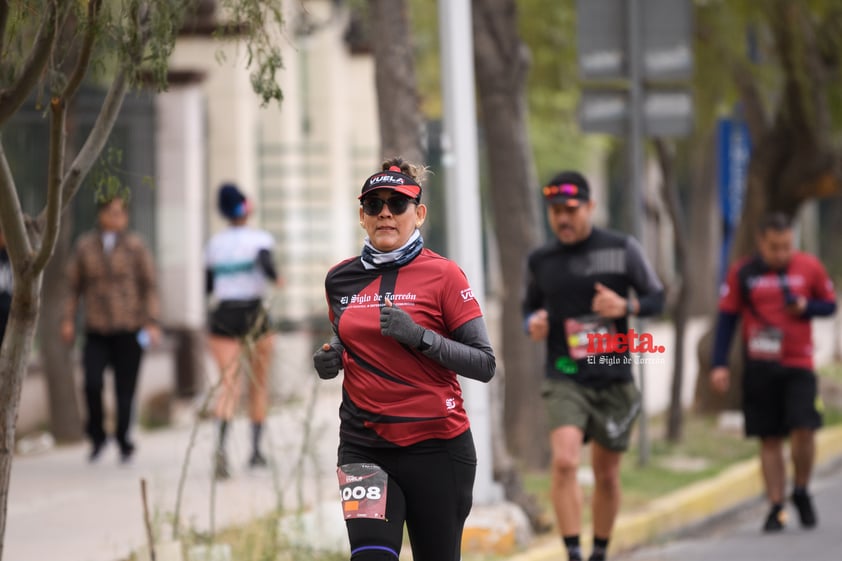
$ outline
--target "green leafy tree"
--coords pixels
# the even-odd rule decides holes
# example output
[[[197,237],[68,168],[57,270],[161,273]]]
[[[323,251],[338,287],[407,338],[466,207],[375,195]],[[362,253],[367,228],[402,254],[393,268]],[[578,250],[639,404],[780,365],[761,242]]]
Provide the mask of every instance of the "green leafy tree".
[[[14,139],[0,136],[0,226],[4,233],[14,274],[14,297],[6,336],[0,349],[0,559],[5,531],[8,494],[13,457],[16,422],[23,378],[31,352],[41,300],[43,273],[54,251],[64,213],[105,146],[128,90],[150,80],[161,89],[166,86],[168,59],[185,17],[196,5],[208,3],[191,0],[0,0],[0,128],[33,97],[42,105],[49,124],[49,143],[31,157],[43,159],[47,166],[46,205],[36,216],[23,213],[14,174],[3,146]],[[234,28],[246,30],[246,43],[254,88],[265,102],[282,97],[274,75],[282,67],[279,51],[272,41],[272,27],[281,23],[280,0],[219,0],[217,9]],[[75,157],[66,159],[67,108],[84,81],[92,78],[109,88],[94,125]]]

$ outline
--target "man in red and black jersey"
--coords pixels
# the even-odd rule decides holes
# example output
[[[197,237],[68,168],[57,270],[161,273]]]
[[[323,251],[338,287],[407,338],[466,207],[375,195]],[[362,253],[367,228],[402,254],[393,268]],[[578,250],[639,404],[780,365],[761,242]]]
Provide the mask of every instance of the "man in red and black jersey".
[[[383,164],[383,169],[366,180],[360,196],[360,223],[367,233],[362,253],[338,264],[328,272],[325,283],[330,319],[335,336],[314,354],[314,365],[321,378],[332,378],[344,369],[338,466],[340,490],[353,561],[395,561],[399,557],[406,524],[414,561],[459,561],[463,526],[472,505],[472,491],[476,468],[476,455],[457,374],[487,383],[494,376],[496,363],[479,305],[463,272],[456,264],[425,248],[419,228],[427,217],[415,166],[396,158]]]
[[[757,234],[758,254],[738,261],[730,269],[721,290],[711,378],[714,388],[723,392],[729,388],[728,352],[738,319],[742,319],[741,337],[745,364],[742,383],[742,404],[745,420],[745,434],[761,439],[760,455],[766,493],[772,506],[764,524],[764,532],[782,531],[785,523],[784,501],[786,482],[786,473],[783,444],[789,435],[794,472],[794,489],[791,497],[804,527],[815,527],[817,520],[808,489],[815,453],[814,431],[823,423],[817,407],[817,380],[813,368],[813,352],[811,318],[832,315],[836,309],[835,295],[832,283],[821,263],[814,256],[794,250],[792,226],[786,216],[775,212],[763,220]]]

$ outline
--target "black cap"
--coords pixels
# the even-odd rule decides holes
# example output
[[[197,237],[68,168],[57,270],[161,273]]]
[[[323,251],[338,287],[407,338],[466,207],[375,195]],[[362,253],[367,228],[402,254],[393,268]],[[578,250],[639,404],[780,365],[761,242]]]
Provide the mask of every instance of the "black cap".
[[[414,199],[420,199],[421,195],[421,188],[414,178],[400,172],[400,168],[396,166],[392,166],[387,170],[375,173],[366,180],[361,191],[361,195],[357,198],[362,199],[367,194],[372,191],[382,189],[390,189]]]
[[[590,189],[587,180],[580,173],[573,171],[562,171],[552,178],[548,184],[542,188],[542,194],[547,204],[564,204],[571,207],[577,207],[590,200]]]
[[[231,183],[225,183],[220,187],[218,197],[218,206],[221,214],[225,217],[231,220],[248,215],[249,207],[247,199],[237,186]]]

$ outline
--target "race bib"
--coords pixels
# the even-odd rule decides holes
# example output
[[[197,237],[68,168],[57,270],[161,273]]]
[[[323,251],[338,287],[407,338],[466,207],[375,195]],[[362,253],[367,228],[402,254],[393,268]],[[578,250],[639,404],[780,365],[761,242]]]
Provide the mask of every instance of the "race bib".
[[[749,358],[761,361],[779,361],[782,357],[782,333],[780,329],[768,326],[754,329],[750,332],[747,345]]]
[[[356,518],[364,518],[385,520],[388,476],[378,465],[367,463],[344,464],[337,469],[343,513],[345,520]]]
[[[565,320],[565,330],[570,357],[577,360],[583,359],[590,356],[612,352],[612,342],[616,331],[613,320],[595,315],[588,315],[575,318],[569,318]]]

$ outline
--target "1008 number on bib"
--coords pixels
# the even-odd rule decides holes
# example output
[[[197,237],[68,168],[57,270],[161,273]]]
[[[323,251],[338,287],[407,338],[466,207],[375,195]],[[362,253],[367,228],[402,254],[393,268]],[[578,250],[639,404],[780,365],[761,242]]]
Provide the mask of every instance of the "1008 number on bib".
[[[385,521],[388,476],[378,465],[367,463],[344,464],[337,468],[344,519],[361,518],[380,519]]]

